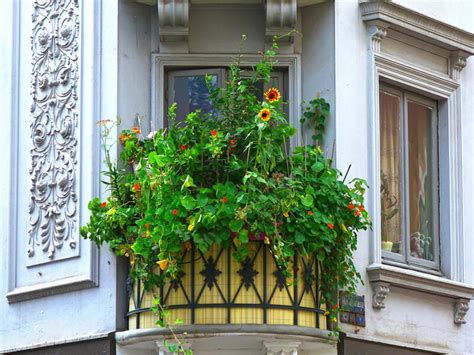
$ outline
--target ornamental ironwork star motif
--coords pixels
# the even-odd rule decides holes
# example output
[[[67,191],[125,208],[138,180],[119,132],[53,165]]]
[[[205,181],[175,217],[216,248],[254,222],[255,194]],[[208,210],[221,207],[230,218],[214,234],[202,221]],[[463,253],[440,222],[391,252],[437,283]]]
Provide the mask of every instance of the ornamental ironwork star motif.
[[[207,260],[207,263],[205,260],[205,266],[203,270],[199,273],[205,278],[205,284],[207,284],[210,290],[212,289],[217,280],[217,278],[222,272],[216,268],[217,264],[217,260],[215,262],[212,256]]]
[[[238,272],[239,275],[242,276],[242,280],[244,284],[246,289],[248,290],[253,282],[254,278],[258,273],[253,267],[254,265],[253,261],[248,257],[241,263],[242,267]]]

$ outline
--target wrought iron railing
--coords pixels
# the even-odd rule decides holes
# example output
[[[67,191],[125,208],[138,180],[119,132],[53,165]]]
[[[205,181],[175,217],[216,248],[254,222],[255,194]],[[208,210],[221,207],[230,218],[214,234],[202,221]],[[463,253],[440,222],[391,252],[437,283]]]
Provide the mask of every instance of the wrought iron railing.
[[[274,257],[265,244],[260,241],[251,241],[249,245],[249,254],[243,262],[238,263],[232,255],[234,248],[214,247],[206,254],[193,247],[183,252],[183,270],[177,279],[169,281],[166,285],[145,293],[139,282],[129,288],[130,309],[127,314],[130,329],[135,329],[153,327],[156,319],[150,310],[154,293],[159,296],[161,301],[171,313],[171,317],[180,318],[184,324],[264,324],[304,326],[325,329],[327,322],[324,305],[320,305],[319,266],[315,255],[305,256],[295,255],[292,262],[292,276],[289,280],[278,267]]]

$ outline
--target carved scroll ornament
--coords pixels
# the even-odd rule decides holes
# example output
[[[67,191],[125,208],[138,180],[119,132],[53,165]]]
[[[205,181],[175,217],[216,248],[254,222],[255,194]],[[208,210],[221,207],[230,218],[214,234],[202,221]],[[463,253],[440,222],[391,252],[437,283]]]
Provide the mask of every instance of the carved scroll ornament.
[[[77,90],[79,79],[78,55],[79,51],[79,7],[78,0],[34,0],[33,6],[31,46],[32,52],[31,93],[33,100],[31,108],[32,119],[30,127],[32,140],[30,177],[31,181],[29,213],[30,217],[28,252],[28,257],[33,257],[39,246],[49,259],[54,259],[57,249],[63,248],[65,243],[72,249],[77,248],[74,233],[77,220],[76,172],[77,166],[76,150],[77,146],[76,132],[78,121],[77,107],[78,103]]]

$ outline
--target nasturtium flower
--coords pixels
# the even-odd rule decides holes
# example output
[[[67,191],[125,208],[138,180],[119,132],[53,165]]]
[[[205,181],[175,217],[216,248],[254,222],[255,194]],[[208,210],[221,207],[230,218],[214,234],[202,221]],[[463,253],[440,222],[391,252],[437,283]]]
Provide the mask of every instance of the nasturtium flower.
[[[358,211],[362,211],[360,212],[364,211],[364,206],[363,205],[359,205],[358,209],[360,210]]]
[[[313,211],[309,210],[307,211],[307,215],[312,216],[314,215]]]
[[[186,150],[186,145],[182,144],[181,146],[181,150],[183,151]]]
[[[334,225],[332,223],[328,223],[327,225],[329,229],[332,229],[330,230],[334,229]]]
[[[134,184],[133,188],[135,192],[139,192],[140,190],[140,185],[138,182]]]
[[[162,271],[166,270],[166,269],[168,265],[168,260],[161,260],[157,262],[158,265]]]
[[[351,201],[348,206],[349,209],[352,210],[356,207],[354,205]]]
[[[355,213],[355,214],[357,217],[361,215],[361,211],[359,210],[358,209]]]
[[[139,128],[137,127],[133,127],[132,129],[133,133],[138,134],[142,133],[141,132]]]
[[[260,119],[265,122],[269,121],[271,116],[271,114],[270,110],[265,108],[265,109],[260,110],[259,115]]]
[[[267,100],[271,103],[276,102],[274,101],[279,101],[281,97],[279,90],[275,88],[271,88],[265,92],[264,95]]]
[[[177,209],[173,209],[172,213],[175,217],[178,213],[178,210]]]
[[[107,206],[107,202],[102,202],[101,205],[102,208],[105,208]]]
[[[287,218],[289,217],[289,213],[285,211],[284,213],[283,211],[283,215],[286,219]]]
[[[214,137],[216,137],[218,133],[217,130],[213,129],[212,131],[211,129],[211,135]]]
[[[222,203],[225,203],[223,204],[227,203],[227,198],[225,195],[222,199]]]

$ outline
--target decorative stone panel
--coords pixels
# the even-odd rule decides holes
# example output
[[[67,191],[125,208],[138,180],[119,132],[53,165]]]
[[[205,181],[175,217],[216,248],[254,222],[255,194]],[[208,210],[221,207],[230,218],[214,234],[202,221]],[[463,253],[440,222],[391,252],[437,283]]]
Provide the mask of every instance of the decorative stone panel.
[[[266,0],[266,35],[267,41],[272,41],[275,35],[276,36],[289,33],[295,29],[297,16],[297,0]],[[288,37],[291,41],[294,35],[292,34]]]
[[[31,107],[31,166],[29,171],[31,184],[30,191],[28,242],[28,254],[31,265],[54,260],[58,250],[62,249],[62,258],[76,255],[77,242],[74,233],[77,228],[77,196],[76,192],[77,164],[76,152],[77,146],[76,130],[78,125],[78,98],[77,91],[79,80],[78,54],[79,50],[79,6],[77,0],[59,1],[33,1],[33,30],[31,38],[32,59],[31,80],[31,94],[33,101]]]

